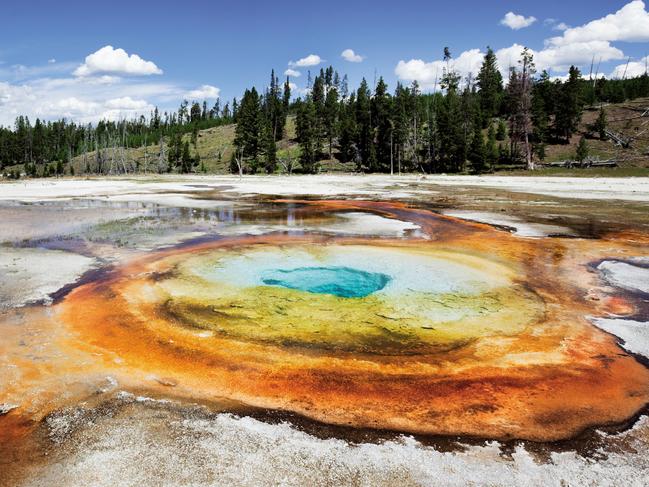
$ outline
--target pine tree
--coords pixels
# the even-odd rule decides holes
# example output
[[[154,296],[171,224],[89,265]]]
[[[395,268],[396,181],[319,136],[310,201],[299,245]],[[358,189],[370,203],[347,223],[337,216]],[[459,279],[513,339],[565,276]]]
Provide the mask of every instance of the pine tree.
[[[244,93],[237,115],[237,124],[235,130],[235,134],[234,145],[236,149],[235,152],[241,156],[241,163],[246,165],[247,168],[255,171],[259,164],[259,156],[262,151],[262,128],[262,116],[259,95],[254,87]]]
[[[579,143],[576,150],[575,159],[580,162],[582,162],[588,157],[589,153],[589,149],[586,140],[584,136],[582,136],[579,141]]]
[[[280,91],[279,82],[275,75],[274,70],[271,71],[271,81],[269,89],[266,93],[264,101],[264,111],[270,123],[270,127],[272,136],[275,141],[281,140],[284,132],[285,116],[285,112],[283,104],[282,95]]]
[[[273,122],[270,120],[266,120],[264,127],[264,168],[267,173],[270,174],[274,173],[277,167],[277,147],[273,132]]]
[[[323,144],[326,139],[326,107],[325,109],[326,96],[325,76],[322,69],[319,74],[315,77],[311,94],[311,99],[315,109],[316,115],[314,131],[316,139],[317,148],[319,153]]]
[[[233,98],[231,112],[231,117],[233,122],[236,123],[238,122],[239,106],[237,98],[235,98],[237,97]]]
[[[505,122],[502,119],[498,121],[498,125],[496,135],[496,140],[500,141],[504,141],[506,139],[507,135],[507,130]]]
[[[496,140],[496,132],[494,128],[493,124],[489,124],[487,140],[485,148],[485,158],[488,167],[496,163],[498,158],[498,149]]]
[[[501,99],[503,91],[503,80],[497,65],[496,55],[489,46],[477,78],[477,84],[479,88],[480,106],[486,122],[499,113]]]
[[[550,133],[550,116],[554,111],[554,96],[553,98],[554,87],[547,71],[543,71],[537,82],[533,85],[531,108],[533,127],[533,140],[537,145],[543,144],[549,140]]]
[[[484,140],[480,125],[476,123],[474,126],[474,131],[472,141],[470,146],[468,158],[471,163],[473,172],[480,174],[486,169],[486,156]]]
[[[43,163],[47,159],[46,154],[46,147],[45,132],[43,123],[37,118],[33,129],[30,143],[31,147],[31,151],[30,160],[34,161],[38,163]]]
[[[393,136],[392,131],[393,130],[391,98],[387,90],[387,86],[381,76],[376,87],[374,96],[371,102],[371,120],[375,136],[375,140],[377,167],[373,170],[387,171],[390,170],[392,151]]]
[[[402,160],[405,154],[405,148],[408,138],[408,121],[409,91],[400,83],[398,83],[393,98],[393,114],[392,118],[394,122],[393,137],[393,151],[395,155],[397,168],[400,173],[401,171]]]
[[[370,92],[366,80],[363,78],[356,94],[355,111],[355,117],[357,129],[356,131],[357,137],[356,144],[358,148],[360,158],[358,166],[359,171],[375,170],[375,161],[372,160],[373,153],[372,149],[373,145],[373,141],[371,121]]]
[[[426,107],[425,112],[427,117],[425,129],[426,151],[426,160],[427,160],[430,172],[437,172],[441,169],[438,166],[439,144],[438,107],[440,103],[439,99],[441,95],[439,93],[435,93],[426,98]]]
[[[188,141],[185,141],[183,145],[181,161],[180,172],[183,173],[189,173],[192,169],[192,163],[193,163],[190,152],[190,146]]]
[[[410,153],[412,160],[412,164],[415,169],[421,169],[420,162],[420,154],[421,144],[423,139],[422,134],[423,127],[421,113],[421,94],[418,83],[415,79],[412,83],[409,90],[408,101],[409,123],[410,121],[409,134],[410,138],[409,143],[410,149]]]
[[[445,72],[442,81],[442,88],[446,90],[446,94],[440,106],[438,121],[440,140],[440,158],[445,170],[457,172],[463,169],[466,158],[466,143],[464,128],[464,117],[462,112],[460,99],[457,93],[459,85],[459,75],[455,72],[451,70]]]
[[[581,92],[581,88],[582,84],[580,71],[575,67],[571,66],[569,72],[569,76],[567,81],[563,83],[559,92],[558,101],[555,114],[555,129],[557,136],[562,137],[567,144],[571,137],[576,131],[582,115],[583,107],[583,102]]]
[[[199,102],[194,102],[189,112],[189,120],[191,123],[195,123],[199,121],[201,118],[201,106],[197,103]]]
[[[595,122],[593,128],[598,134],[600,140],[607,140],[606,128],[607,130],[607,119],[606,114],[603,108],[601,106],[598,117]]]
[[[347,99],[349,95],[348,78],[349,77],[345,74],[343,77],[341,84],[341,91],[340,91],[342,99]]]
[[[475,130],[475,126],[482,127],[482,116],[478,97],[475,90],[475,86],[471,86],[471,82],[469,77],[460,98],[460,108],[462,115],[462,160],[458,171],[465,171],[465,162],[467,158],[473,131]]]
[[[325,99],[324,114],[324,132],[328,145],[329,159],[333,159],[333,144],[334,140],[337,136],[339,107],[338,92],[337,88],[332,84],[327,91]]]
[[[183,153],[182,135],[178,132],[175,132],[170,135],[168,158],[168,166],[169,170],[175,167],[181,167],[181,160]]]
[[[289,113],[291,96],[291,89],[289,80],[288,75],[283,87],[282,104],[282,123],[281,121],[282,129],[282,137],[285,132],[287,119]]]
[[[511,162],[511,156],[510,152],[505,144],[501,143],[500,142],[498,149],[498,163],[502,165],[503,164],[507,164]]]
[[[185,123],[189,120],[188,105],[189,102],[187,100],[183,100],[179,108],[178,113],[178,123],[181,125]]]
[[[316,109],[314,103],[308,96],[307,99],[299,105],[296,123],[296,128],[297,138],[300,149],[300,162],[303,172],[310,174],[317,172],[317,162],[319,153],[317,129]]]
[[[353,94],[348,100],[343,100],[340,108],[338,130],[339,135],[338,142],[340,158],[341,162],[346,163],[352,161],[356,161],[356,148],[355,144],[356,136],[356,128],[354,108],[355,102],[355,98]]]

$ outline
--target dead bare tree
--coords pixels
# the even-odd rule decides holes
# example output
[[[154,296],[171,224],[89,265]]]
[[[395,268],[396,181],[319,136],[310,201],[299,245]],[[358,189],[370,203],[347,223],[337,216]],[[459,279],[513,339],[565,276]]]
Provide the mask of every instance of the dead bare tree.
[[[124,174],[128,174],[128,170],[126,164],[126,157],[127,159],[126,150],[126,123],[122,123],[122,129],[120,149],[120,157]]]
[[[236,151],[234,158],[237,165],[240,179],[242,179],[243,173],[243,148],[241,148],[238,153]]]
[[[164,171],[166,163],[165,148],[164,137],[160,137],[160,145],[159,156],[157,165],[158,173],[162,173]]]
[[[512,68],[508,87],[508,91],[513,103],[514,109],[509,119],[510,127],[510,137],[512,141],[513,148],[516,148],[518,144],[523,144],[527,169],[531,170],[535,169],[535,165],[532,159],[531,145],[529,139],[529,135],[532,130],[531,105],[531,96],[532,82],[531,78],[534,72],[534,66],[532,54],[526,47],[521,54],[521,60],[519,61],[520,71]]]
[[[280,158],[279,161],[280,165],[283,167],[284,171],[290,175],[291,175],[293,170],[295,169],[297,161],[289,154],[284,158]]]
[[[148,156],[147,149],[148,149],[147,142],[147,135],[145,132],[144,141],[144,173],[146,176],[147,172],[147,163],[148,165],[147,158],[147,154]]]

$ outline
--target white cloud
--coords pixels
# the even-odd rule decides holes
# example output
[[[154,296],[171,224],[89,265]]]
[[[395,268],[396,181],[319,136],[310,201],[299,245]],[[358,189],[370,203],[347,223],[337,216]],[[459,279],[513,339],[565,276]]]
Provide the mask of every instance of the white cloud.
[[[560,75],[550,76],[550,81],[557,81],[564,82],[568,80],[570,76],[568,75],[570,74],[563,74],[565,75]]]
[[[649,42],[649,14],[646,10],[644,2],[636,0],[629,3],[616,12],[578,27],[572,28],[554,19],[547,19],[543,22],[557,29],[565,29],[562,35],[547,39],[541,50],[530,50],[534,57],[537,71],[548,70],[554,75],[563,74],[572,65],[584,68],[590,65],[593,60],[603,63],[625,59],[623,51],[610,43],[615,41],[638,42]],[[435,78],[440,78],[445,64],[442,60],[428,62],[418,59],[407,61],[399,61],[394,71],[401,80],[418,80],[424,89],[433,87]],[[478,49],[472,49],[464,52],[451,62],[451,66],[463,76],[478,72],[484,53]],[[507,79],[510,67],[517,66],[523,46],[518,43],[495,51],[502,76]],[[645,69],[644,59],[629,63],[626,76],[636,76],[644,73]],[[619,77],[623,75],[626,64],[614,68],[611,76]]]
[[[214,99],[219,98],[220,89],[214,86],[210,85],[203,85],[198,88],[190,91],[186,93],[186,97],[193,100]]]
[[[314,66],[320,64],[324,61],[320,56],[314,54],[310,54],[303,58],[302,58],[295,62],[291,61],[289,62],[289,66],[296,67],[307,67]]]
[[[56,59],[55,58],[51,58],[46,61],[50,64],[52,64],[56,63]]]
[[[80,99],[76,97],[71,97],[65,98],[56,101],[44,103],[43,113],[62,113],[68,117],[72,117],[80,115],[86,115],[92,113],[97,108],[98,104],[94,102]]]
[[[624,53],[618,48],[609,44],[614,41],[637,42],[649,42],[649,14],[646,10],[644,2],[640,0],[630,2],[617,11],[604,17],[589,22],[581,26],[571,28],[564,24],[557,24],[555,28],[566,27],[563,34],[546,40],[544,48],[537,56],[537,63],[546,69],[551,68],[558,71],[565,70],[572,64],[577,65],[588,65],[594,59],[598,62],[603,62],[624,59]]]
[[[499,68],[504,80],[508,80],[511,67],[517,67],[525,46],[516,43],[511,46],[499,49],[495,52]],[[530,49],[530,53],[534,56],[536,62],[536,52]]]
[[[137,110],[141,110],[146,108],[150,105],[144,100],[136,100],[128,96],[124,97],[116,98],[105,101],[105,106],[110,109]]]
[[[294,93],[298,91],[298,87],[295,83],[289,82],[289,87],[292,93]]]
[[[447,65],[443,60],[438,60],[430,62],[425,62],[420,59],[412,59],[408,61],[399,61],[395,69],[395,73],[401,80],[412,81],[416,80],[421,85],[422,89],[431,89],[435,88],[435,83],[438,87],[443,75],[443,71]],[[459,73],[464,77],[470,73],[477,74],[483,60],[484,54],[478,49],[473,49],[468,51],[463,52],[458,58],[454,59],[449,63],[449,67]]]
[[[153,105],[142,99],[134,99],[129,96],[107,100],[104,104],[105,108],[99,115],[100,119],[116,120],[133,117],[146,114],[154,109]]]
[[[626,75],[627,78],[640,76],[646,73],[649,63],[649,56],[648,56],[637,61],[629,62],[627,67],[627,63],[621,64],[615,67],[611,73],[609,78],[622,78]]]
[[[298,71],[290,68],[288,68],[284,73],[285,76],[297,77],[301,76],[301,72]]]
[[[608,42],[594,41],[590,42],[548,48],[540,51],[529,50],[533,56],[537,71],[547,70],[562,71],[567,71],[571,65],[582,66],[590,64],[594,55],[596,60],[601,57],[602,62],[624,58],[622,51],[612,46]],[[417,80],[423,89],[431,89],[435,87],[435,78],[438,86],[446,63],[442,60],[427,62],[415,59],[408,61],[399,61],[394,73],[402,80],[408,81]],[[459,57],[451,61],[449,66],[456,71],[464,78],[470,74],[477,75],[482,64],[485,53],[477,48],[461,53]],[[524,46],[519,44],[514,44],[508,47],[495,51],[499,69],[505,81],[509,78],[509,69],[518,65]]]
[[[536,54],[535,59],[536,65],[539,70],[546,69],[552,69],[556,71],[566,71],[571,65],[580,66],[590,64],[593,59],[603,62],[614,60],[623,59],[624,55],[621,50],[610,45],[610,43],[605,41],[590,41],[586,42],[577,42],[573,43],[547,47]]]
[[[49,62],[41,65],[26,66],[21,64],[16,64],[8,66],[4,66],[0,67],[0,78],[19,80],[23,80],[40,76],[49,76],[65,74],[69,73],[78,64],[65,62],[59,63],[53,63]]]
[[[549,39],[546,44],[552,46],[556,46],[595,41],[608,41],[649,42],[649,12],[646,11],[644,1],[636,0],[629,3],[616,12],[578,27],[570,28],[564,31],[563,35]]]
[[[136,54],[130,55],[120,48],[116,49],[108,45],[85,57],[85,62],[74,71],[74,75],[79,76],[90,76],[96,74],[148,75],[157,74],[162,74],[162,72],[152,61],[146,61]]]
[[[103,82],[98,78],[39,78],[19,83],[0,82],[0,125],[12,126],[17,115],[27,115],[32,122],[37,118],[49,120],[63,118],[72,119],[81,123],[95,122],[103,118],[115,119],[146,114],[152,109],[152,101],[163,109],[174,110],[187,91],[176,85],[168,83],[145,83],[127,79],[122,79],[117,82]]]
[[[569,25],[554,18],[547,18],[543,21],[544,25],[551,27],[553,31],[554,30],[563,31],[568,29],[571,28]]]
[[[107,75],[103,75],[98,77],[89,78],[87,82],[89,83],[100,84],[112,84],[117,83],[121,81],[121,77]]]
[[[537,20],[534,16],[526,17],[522,15],[516,14],[510,11],[511,12],[506,13],[503,19],[501,19],[500,23],[514,30],[518,30],[530,26]]]
[[[362,62],[364,60],[364,56],[362,56],[356,53],[351,49],[346,49],[341,53],[341,57],[345,60],[349,62],[358,63]]]

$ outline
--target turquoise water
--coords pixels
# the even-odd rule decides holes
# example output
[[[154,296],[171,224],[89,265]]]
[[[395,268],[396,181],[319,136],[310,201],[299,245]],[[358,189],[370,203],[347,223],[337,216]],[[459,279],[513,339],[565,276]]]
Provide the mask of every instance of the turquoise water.
[[[348,298],[358,298],[366,296],[384,288],[390,280],[390,276],[380,273],[368,272],[347,267],[302,267],[293,269],[274,269],[268,270],[262,274],[262,282],[267,285],[284,287],[314,293],[331,295]]]

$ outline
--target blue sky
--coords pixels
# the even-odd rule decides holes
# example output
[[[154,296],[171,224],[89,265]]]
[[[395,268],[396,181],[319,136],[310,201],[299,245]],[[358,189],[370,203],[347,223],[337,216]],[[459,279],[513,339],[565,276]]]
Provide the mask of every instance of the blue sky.
[[[183,98],[219,97],[229,100],[252,84],[264,88],[272,68],[281,76],[288,67],[302,74],[291,78],[296,94],[305,87],[307,70],[315,71],[329,64],[349,75],[352,87],[364,76],[371,82],[377,72],[393,88],[398,80],[409,83],[416,78],[424,89],[435,89],[435,80],[440,74],[442,48],[449,45],[455,59],[454,67],[464,75],[476,72],[487,44],[496,49],[503,72],[515,61],[523,45],[533,49],[538,66],[560,77],[573,62],[588,71],[593,55],[605,76],[620,75],[630,56],[629,75],[644,71],[644,58],[649,52],[649,14],[642,0],[532,1],[491,2],[460,0],[453,2],[414,1],[404,2],[351,1],[305,2],[212,2],[187,0],[183,2],[27,2],[15,2],[4,8],[0,42],[0,124],[10,124],[18,113],[49,119],[63,116],[83,121],[147,113],[153,105],[173,110]],[[340,56],[346,48],[354,51],[353,63]]]

